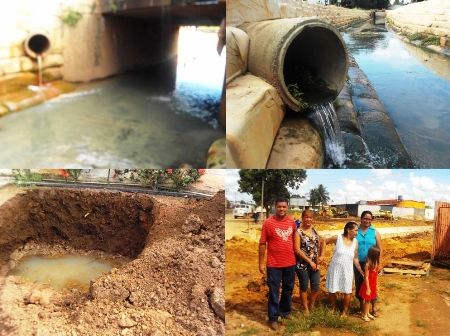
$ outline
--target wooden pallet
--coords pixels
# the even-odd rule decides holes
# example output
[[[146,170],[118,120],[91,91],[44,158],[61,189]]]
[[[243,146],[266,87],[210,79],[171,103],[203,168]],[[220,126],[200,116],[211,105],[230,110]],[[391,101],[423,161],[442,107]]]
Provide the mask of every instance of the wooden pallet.
[[[384,272],[387,273],[408,274],[418,276],[427,275],[431,264],[423,261],[403,261],[393,260],[388,263],[388,267],[384,267]]]

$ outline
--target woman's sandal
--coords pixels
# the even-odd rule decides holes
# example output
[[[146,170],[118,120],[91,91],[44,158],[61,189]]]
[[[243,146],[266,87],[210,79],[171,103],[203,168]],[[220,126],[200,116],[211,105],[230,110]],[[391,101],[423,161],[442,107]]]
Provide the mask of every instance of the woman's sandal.
[[[363,317],[361,317],[363,321],[364,320],[365,322],[369,322],[372,320],[368,317],[361,316]]]
[[[374,319],[375,317],[369,313],[368,316],[369,319]]]
[[[376,310],[372,310],[374,311],[370,312],[371,315],[376,318],[380,316],[379,315]]]

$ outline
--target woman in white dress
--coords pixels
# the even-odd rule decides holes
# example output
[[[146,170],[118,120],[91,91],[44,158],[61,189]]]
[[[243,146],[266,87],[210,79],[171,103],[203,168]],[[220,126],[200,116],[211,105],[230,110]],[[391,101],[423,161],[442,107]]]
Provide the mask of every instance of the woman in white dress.
[[[354,222],[349,222],[345,225],[343,234],[333,236],[325,240],[326,244],[335,244],[333,255],[327,270],[326,281],[326,285],[325,286],[329,292],[329,297],[332,308],[334,312],[336,308],[336,292],[342,292],[344,295],[344,300],[342,316],[347,317],[352,292],[353,276],[353,264],[361,274],[364,275],[364,273],[360,266],[358,258],[358,242],[355,238],[358,232],[358,225]]]

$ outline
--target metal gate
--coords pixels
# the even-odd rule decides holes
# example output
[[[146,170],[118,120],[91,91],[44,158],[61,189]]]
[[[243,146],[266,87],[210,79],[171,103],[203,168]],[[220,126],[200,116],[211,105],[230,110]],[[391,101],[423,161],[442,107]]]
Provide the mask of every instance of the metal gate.
[[[439,266],[450,267],[450,203],[442,202],[435,202],[435,219],[433,239],[432,252],[431,258],[432,264]]]

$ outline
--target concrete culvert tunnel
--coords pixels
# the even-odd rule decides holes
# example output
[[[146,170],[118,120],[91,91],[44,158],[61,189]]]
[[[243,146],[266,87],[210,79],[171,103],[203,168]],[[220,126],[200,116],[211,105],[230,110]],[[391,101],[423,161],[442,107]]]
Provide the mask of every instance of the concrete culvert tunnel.
[[[247,33],[251,41],[249,51],[249,71],[253,74],[265,79],[277,89],[285,104],[294,111],[300,111],[299,102],[289,91],[288,86],[292,84],[297,84],[303,100],[313,103],[332,100],[337,97],[345,82],[349,64],[346,46],[339,32],[334,26],[316,19],[280,19],[247,24],[238,27]]]
[[[202,199],[162,196],[107,190],[68,188],[49,188],[41,187],[15,196],[0,207],[0,258],[1,266],[0,283],[3,289],[0,293],[0,318],[4,322],[4,330],[12,334],[50,334],[76,331],[78,335],[100,335],[117,333],[127,328],[132,335],[158,330],[163,333],[183,335],[196,335],[213,330],[218,334],[224,334],[224,316],[225,312],[224,291],[224,192],[219,192],[213,197]],[[21,256],[43,251],[42,246],[47,246],[49,254],[62,251],[100,251],[109,255],[127,257],[129,262],[91,280],[90,291],[86,293],[73,289],[62,293],[46,285],[33,284],[15,276],[6,276],[7,272]]]

